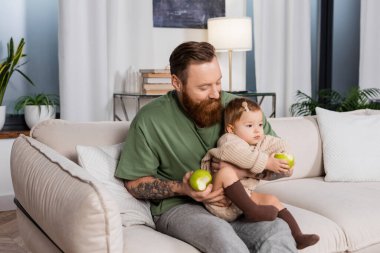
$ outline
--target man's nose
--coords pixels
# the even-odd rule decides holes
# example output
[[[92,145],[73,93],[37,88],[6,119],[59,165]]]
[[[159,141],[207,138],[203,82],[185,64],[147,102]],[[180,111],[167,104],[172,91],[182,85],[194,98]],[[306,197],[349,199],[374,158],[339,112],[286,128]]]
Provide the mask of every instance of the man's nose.
[[[210,91],[209,97],[214,99],[218,99],[220,95],[220,93],[219,86],[215,85],[213,85]]]

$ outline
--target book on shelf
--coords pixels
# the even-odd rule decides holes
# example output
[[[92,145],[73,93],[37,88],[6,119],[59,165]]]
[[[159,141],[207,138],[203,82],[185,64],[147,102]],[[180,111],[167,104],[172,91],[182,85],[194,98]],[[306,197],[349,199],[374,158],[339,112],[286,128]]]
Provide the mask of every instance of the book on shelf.
[[[171,74],[169,73],[154,73],[148,72],[150,73],[142,73],[142,77],[145,78],[171,78]]]
[[[144,88],[144,93],[148,95],[164,95],[168,92],[172,90],[174,89],[166,90],[167,89],[159,90],[145,90]]]
[[[140,69],[139,72],[143,74],[146,73],[169,73],[170,75],[170,68],[167,68],[163,69]]]
[[[143,83],[162,83],[171,84],[171,78],[143,78]]]
[[[172,84],[162,83],[157,83],[153,84],[143,84],[143,88],[147,90],[160,90],[165,89],[170,90],[168,89],[173,89],[173,88]]]

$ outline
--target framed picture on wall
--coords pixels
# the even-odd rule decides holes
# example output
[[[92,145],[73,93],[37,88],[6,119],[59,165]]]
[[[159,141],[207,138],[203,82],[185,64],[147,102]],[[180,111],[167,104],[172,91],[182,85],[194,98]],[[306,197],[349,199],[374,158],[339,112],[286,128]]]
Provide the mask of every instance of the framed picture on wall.
[[[207,19],[215,17],[221,17],[225,16],[225,0],[153,0],[153,26],[156,27],[186,28],[190,28],[207,29]]]

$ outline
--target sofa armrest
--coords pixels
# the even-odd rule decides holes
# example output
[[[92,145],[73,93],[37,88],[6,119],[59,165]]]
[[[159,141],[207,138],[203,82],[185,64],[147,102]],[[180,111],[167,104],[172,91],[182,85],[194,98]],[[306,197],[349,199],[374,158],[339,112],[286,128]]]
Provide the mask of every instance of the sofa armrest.
[[[123,252],[122,228],[119,210],[116,204],[106,190],[82,168],[45,145],[29,137],[21,136],[15,140],[11,154],[11,173],[16,198],[32,218],[53,241],[60,248],[65,252]]]

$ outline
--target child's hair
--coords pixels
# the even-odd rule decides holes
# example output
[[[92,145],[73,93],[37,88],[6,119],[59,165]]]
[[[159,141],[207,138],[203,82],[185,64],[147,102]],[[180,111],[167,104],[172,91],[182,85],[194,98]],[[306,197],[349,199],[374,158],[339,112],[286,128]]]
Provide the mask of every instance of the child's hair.
[[[224,125],[226,128],[229,124],[233,124],[240,119],[243,112],[246,111],[261,111],[261,109],[259,105],[255,102],[249,99],[241,98],[236,98],[228,103],[224,111]]]

